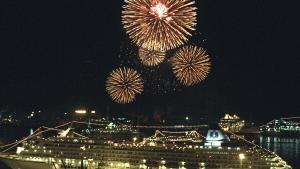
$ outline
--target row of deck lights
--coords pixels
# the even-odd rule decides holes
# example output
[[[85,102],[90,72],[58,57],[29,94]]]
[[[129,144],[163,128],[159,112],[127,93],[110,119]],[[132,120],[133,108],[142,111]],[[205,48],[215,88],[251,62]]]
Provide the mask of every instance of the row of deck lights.
[[[130,168],[130,164],[128,163],[109,163],[109,166],[112,167],[114,166],[119,167]],[[240,162],[240,168],[243,168],[243,160],[247,159],[246,158],[245,154],[241,153],[238,155]],[[139,167],[141,169],[147,169],[147,164],[146,166],[147,161],[146,159],[142,159],[140,164]],[[167,169],[165,165],[167,164],[166,160],[161,160],[159,163],[159,169]],[[182,161],[180,162],[179,163],[179,169],[186,169],[185,164],[186,166],[186,162]],[[202,162],[197,164],[199,164],[199,169],[205,169],[205,164],[206,163]],[[66,159],[66,162],[69,163],[71,162],[73,165],[75,162],[75,160],[70,159]],[[43,161],[43,158],[32,158],[31,156],[31,158],[39,161]],[[55,161],[53,158],[51,161]],[[59,160],[58,163],[61,163]],[[29,160],[28,158],[27,160]],[[95,164],[94,162],[93,164]]]
[[[166,160],[161,160],[159,164],[159,169],[167,169],[166,165],[165,167],[166,163]],[[147,165],[146,164],[147,160],[144,159],[140,162],[143,164],[140,164],[139,168],[142,169],[147,169]],[[179,163],[179,169],[187,169],[185,166],[186,162],[182,161],[180,162]],[[203,162],[199,163],[199,169],[205,169],[205,164],[206,163]]]

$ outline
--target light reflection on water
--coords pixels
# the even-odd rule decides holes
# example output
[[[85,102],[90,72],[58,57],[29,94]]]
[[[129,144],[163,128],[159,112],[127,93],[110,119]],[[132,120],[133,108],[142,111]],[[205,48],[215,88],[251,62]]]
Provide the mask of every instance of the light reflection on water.
[[[259,145],[274,152],[284,159],[284,160],[294,168],[296,169],[300,169],[300,153],[299,155],[300,147],[300,138],[294,138],[276,137],[260,136],[258,141]]]

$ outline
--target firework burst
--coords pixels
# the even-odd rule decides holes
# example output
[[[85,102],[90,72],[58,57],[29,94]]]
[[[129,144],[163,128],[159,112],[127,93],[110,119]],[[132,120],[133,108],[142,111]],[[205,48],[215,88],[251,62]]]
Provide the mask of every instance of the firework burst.
[[[163,62],[165,58],[165,52],[155,51],[150,51],[146,49],[140,48],[139,51],[139,58],[142,64],[144,64],[146,66],[155,66]]]
[[[143,81],[140,74],[136,71],[134,69],[122,67],[112,71],[107,79],[106,84],[106,90],[112,99],[114,101],[118,103],[124,104],[132,102],[135,98],[137,94],[141,94],[143,90],[144,84],[143,86]]]
[[[191,86],[196,84],[200,82],[205,79],[210,71],[210,69],[211,63],[207,53],[204,48],[193,46],[186,46],[181,49],[175,53],[175,57],[171,58],[172,69],[176,77],[180,82],[186,86]]]
[[[194,0],[125,0],[125,5],[123,6],[122,17],[122,22],[125,29],[131,39],[139,46],[146,49],[150,50],[161,51],[165,51],[177,47],[187,41],[188,37],[191,36],[191,31],[195,29],[196,23],[196,9]]]

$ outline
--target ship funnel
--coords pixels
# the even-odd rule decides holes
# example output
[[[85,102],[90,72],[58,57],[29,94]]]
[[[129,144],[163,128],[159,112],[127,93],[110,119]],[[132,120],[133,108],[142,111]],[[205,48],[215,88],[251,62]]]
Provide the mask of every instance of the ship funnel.
[[[205,146],[208,146],[217,147],[221,146],[222,143],[230,141],[229,140],[229,139],[227,135],[220,130],[208,130],[207,136],[206,139]]]

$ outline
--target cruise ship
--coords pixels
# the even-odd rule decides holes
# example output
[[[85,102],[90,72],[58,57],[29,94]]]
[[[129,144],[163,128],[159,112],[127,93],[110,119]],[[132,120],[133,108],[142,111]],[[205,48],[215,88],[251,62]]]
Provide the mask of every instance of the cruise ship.
[[[220,119],[219,126],[222,130],[227,131],[234,132],[238,132],[244,127],[245,123],[245,121],[241,119],[240,118],[240,117],[234,114],[232,115],[228,114],[224,114],[226,115]]]
[[[281,136],[287,136],[296,137],[300,137],[300,117],[292,117],[290,118],[285,118],[275,119],[271,121],[264,125],[260,126],[260,132],[262,135]]]
[[[53,128],[41,128],[26,138],[6,146],[1,146],[2,150],[0,158],[6,165],[13,169],[124,169],[128,168],[133,169],[215,169],[219,168],[230,169],[250,168],[257,169],[290,169],[291,167],[276,154],[263,149],[258,146],[245,144],[242,148],[228,144],[231,140],[220,130],[208,130],[205,137],[196,130],[189,130],[185,131],[185,126],[173,127],[177,130],[166,131],[162,128],[149,137],[139,137],[133,134],[131,139],[126,138],[122,139],[123,135],[119,135],[119,137],[101,137],[101,134],[95,137],[95,133],[91,136],[85,133],[78,133],[73,125],[63,125]],[[123,128],[127,126],[109,124],[110,127],[102,127],[99,131],[112,130],[111,126],[114,126],[115,132],[110,132],[117,136],[119,131],[124,132],[124,130],[118,130],[118,128]],[[15,153],[7,153],[13,148],[17,148]]]

